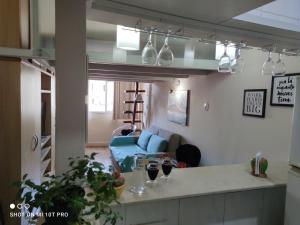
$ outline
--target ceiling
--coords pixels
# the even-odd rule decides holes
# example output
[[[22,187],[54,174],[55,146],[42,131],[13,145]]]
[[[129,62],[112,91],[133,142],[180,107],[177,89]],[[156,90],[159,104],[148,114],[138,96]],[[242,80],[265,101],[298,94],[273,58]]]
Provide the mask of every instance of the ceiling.
[[[87,34],[86,32],[87,40],[87,47],[89,51],[96,52],[110,52],[115,45],[117,32],[117,24],[120,24],[113,19],[117,18],[114,13],[104,12],[99,13],[98,9],[94,11],[91,7],[87,7]],[[38,26],[42,48],[54,48],[55,26],[55,1],[51,0],[38,1]],[[170,38],[169,43],[172,48],[172,50],[176,57],[180,58],[184,57],[185,45],[187,41],[186,39],[176,38]],[[195,49],[195,58],[214,58],[214,47],[198,43]],[[163,44],[166,35],[155,35],[154,39],[158,50]],[[148,39],[148,33],[141,33],[141,49],[146,43]],[[141,55],[141,50],[140,51],[134,51],[126,53],[129,55]],[[101,15],[101,18],[95,18],[93,14],[97,16]],[[124,16],[120,16],[120,20],[124,20]]]
[[[138,7],[138,8],[150,10],[166,14],[174,15],[195,20],[199,20],[219,24],[224,22],[234,17],[243,13],[251,10],[272,1],[273,0],[249,0],[245,1],[237,0],[208,0],[184,0],[186,1],[178,0],[129,0],[110,0],[113,2],[119,3],[123,5]]]
[[[297,15],[298,10],[291,10],[293,4],[299,0],[277,0],[273,3],[272,0],[249,0],[245,1],[237,0],[184,0],[133,0],[129,1],[125,0],[87,0],[87,39],[116,42],[116,24],[134,27],[138,19],[142,19],[145,26],[155,25],[166,31],[170,25],[174,31],[181,27],[185,28],[185,35],[191,37],[199,38],[212,36],[215,40],[231,40],[236,42],[242,40],[247,40],[251,45],[261,47],[271,44],[285,44],[295,47],[300,47],[300,33],[295,31],[273,27],[265,24],[258,24],[244,19],[251,15],[258,19],[257,12],[261,13],[267,9],[275,11],[279,16],[278,8],[282,9],[285,2],[290,4],[285,10],[286,12],[293,12]],[[50,39],[53,43],[55,34],[55,0],[43,0],[38,2],[38,27],[41,39]],[[147,35],[141,35],[141,44],[146,42]],[[179,40],[175,45],[183,45]],[[278,6],[272,8],[270,5]],[[288,14],[284,19],[288,19]],[[271,4],[263,5],[269,2]]]
[[[265,9],[263,5],[267,3],[273,4],[272,0],[225,0],[187,0],[183,1],[179,0],[154,0],[150,1],[144,0],[133,0],[129,1],[123,0],[90,0],[87,15],[88,19],[92,20],[125,25],[134,27],[138,20],[141,19],[145,25],[157,25],[165,28],[169,26],[184,27],[185,35],[191,37],[213,37],[214,40],[231,40],[235,42],[246,40],[251,46],[264,47],[274,43],[282,48],[300,48],[300,32],[295,32],[295,30],[288,30],[281,27],[276,27],[266,23],[259,24],[254,21],[241,20],[240,15],[247,15],[249,11],[260,8]],[[297,0],[276,0],[274,3],[277,7],[271,7],[271,11],[275,8],[279,9],[289,1],[289,7],[285,10],[291,13],[290,9],[297,6]],[[275,15],[277,11],[274,13],[272,12],[268,15]],[[288,19],[289,14],[283,19]],[[279,1],[285,3],[278,4]],[[298,12],[298,10],[293,10],[293,12]],[[264,16],[261,17],[263,22]]]

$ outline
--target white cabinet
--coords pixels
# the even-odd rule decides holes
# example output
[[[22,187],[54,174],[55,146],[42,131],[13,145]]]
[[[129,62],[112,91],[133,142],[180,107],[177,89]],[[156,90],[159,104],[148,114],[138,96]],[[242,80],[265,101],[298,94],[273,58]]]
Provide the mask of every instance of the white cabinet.
[[[262,225],[263,217],[263,190],[255,190],[253,191],[248,191],[232,193],[226,194],[225,199],[225,208],[224,221],[224,225]]]
[[[224,205],[224,199],[225,199],[224,195],[209,195],[207,196],[203,196],[191,198],[180,200],[179,224],[182,225],[223,225]]]
[[[41,76],[39,71],[33,68],[23,64],[21,64],[21,77],[20,75],[21,83],[21,140],[21,176],[28,173],[28,178],[32,179],[36,184],[40,184],[40,172],[41,168],[40,159],[41,123],[41,96],[40,92],[41,88]]]
[[[299,225],[300,223],[300,189],[299,191],[300,183],[300,169],[293,168],[289,173],[287,190],[286,199],[285,219],[285,225]]]
[[[293,117],[293,124],[292,137],[291,144],[290,163],[291,165],[300,168],[300,148],[299,150],[300,142],[299,136],[300,130],[300,77],[297,77],[297,86],[296,90],[295,103]]]
[[[178,225],[179,200],[170,200],[168,201],[162,201],[142,203],[131,205],[126,206],[126,225]]]
[[[0,122],[1,126],[0,137],[0,178],[0,200],[7,225],[14,224],[20,224],[20,218],[13,219],[8,217],[10,210],[8,206],[12,203],[16,203],[16,193],[17,189],[12,186],[12,183],[20,180],[24,174],[28,174],[29,178],[39,185],[40,181],[40,173],[41,167],[40,160],[41,150],[40,152],[41,120],[41,76],[40,71],[18,59],[6,58],[0,59],[0,88],[1,92],[0,97]]]
[[[284,223],[285,200],[286,196],[286,188],[287,187],[283,186],[282,187],[278,187],[267,189],[264,190],[263,211],[263,225],[283,225]]]

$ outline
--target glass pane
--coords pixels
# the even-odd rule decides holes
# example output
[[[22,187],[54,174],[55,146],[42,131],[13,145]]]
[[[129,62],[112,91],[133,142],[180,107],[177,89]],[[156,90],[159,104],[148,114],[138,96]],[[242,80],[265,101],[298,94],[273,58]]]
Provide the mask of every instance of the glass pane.
[[[92,112],[105,112],[105,107],[106,87],[106,83],[105,81],[95,80],[89,80],[89,111]]]
[[[107,81],[107,111],[111,112],[112,111],[113,111],[114,95],[114,83],[113,81],[109,81],[108,83]]]
[[[219,42],[217,42],[216,47],[216,51],[215,56],[216,60],[218,60],[223,56],[224,52],[224,48],[225,48],[223,44]],[[234,59],[235,58],[235,54],[236,48],[233,46],[229,46],[231,45],[227,46],[227,52],[226,50],[228,57],[229,55],[230,59]]]

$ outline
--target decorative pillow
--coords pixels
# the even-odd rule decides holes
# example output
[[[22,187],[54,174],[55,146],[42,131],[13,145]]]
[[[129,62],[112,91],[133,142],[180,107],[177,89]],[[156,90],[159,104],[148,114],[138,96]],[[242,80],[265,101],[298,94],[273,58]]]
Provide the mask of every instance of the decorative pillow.
[[[152,135],[149,141],[147,148],[147,152],[151,153],[164,152],[166,150],[167,146],[167,141],[161,137],[160,137],[156,135]]]
[[[140,136],[139,137],[137,144],[139,147],[145,150],[147,149],[147,146],[150,139],[152,135],[152,133],[146,130],[143,130]]]

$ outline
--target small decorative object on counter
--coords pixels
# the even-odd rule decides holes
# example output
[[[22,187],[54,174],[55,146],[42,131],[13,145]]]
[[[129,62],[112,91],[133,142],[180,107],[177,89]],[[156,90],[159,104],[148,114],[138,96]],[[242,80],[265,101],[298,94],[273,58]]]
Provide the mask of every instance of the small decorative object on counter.
[[[187,168],[187,164],[184,162],[178,162],[177,164],[177,168]]]
[[[268,163],[267,159],[266,159],[262,157],[260,152],[256,154],[256,157],[251,160],[252,175],[265,178],[267,177],[266,172],[266,171],[268,167]]]
[[[115,178],[114,185],[114,189],[116,190],[116,194],[117,198],[121,198],[120,197],[123,192],[125,188],[125,178],[122,176],[121,175],[119,171],[115,171],[113,174],[114,178]]]

